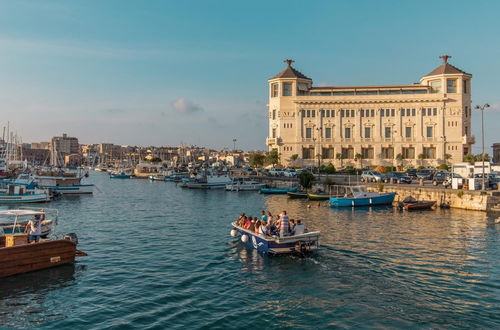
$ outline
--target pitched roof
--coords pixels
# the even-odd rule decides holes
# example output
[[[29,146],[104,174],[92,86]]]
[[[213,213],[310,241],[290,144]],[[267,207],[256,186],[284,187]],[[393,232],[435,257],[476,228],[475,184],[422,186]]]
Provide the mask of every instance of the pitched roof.
[[[287,60],[283,61],[287,63],[287,67],[281,72],[269,79],[284,78],[298,78],[312,80],[312,79],[306,76],[291,66],[292,60],[287,59]]]
[[[443,59],[443,63],[438,67],[428,74],[426,76],[440,75],[443,74],[465,74],[470,75],[470,74],[466,72],[461,70],[454,66],[448,63],[447,60],[452,56],[446,55],[444,55],[439,57]]]

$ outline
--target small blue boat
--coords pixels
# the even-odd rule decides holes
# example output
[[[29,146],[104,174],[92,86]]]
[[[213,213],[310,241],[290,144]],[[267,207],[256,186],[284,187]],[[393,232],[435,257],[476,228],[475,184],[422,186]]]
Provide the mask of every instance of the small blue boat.
[[[293,187],[275,188],[262,188],[260,189],[260,193],[265,194],[286,194],[289,192],[297,192],[299,189],[298,185],[297,187]]]
[[[334,197],[330,198],[330,203],[331,207],[349,207],[368,206],[385,205],[392,204],[395,197],[395,192],[388,193],[370,192],[366,191],[366,186],[346,186],[345,189],[347,190],[346,194],[342,197]]]
[[[233,228],[231,231],[231,236],[235,237],[239,235],[242,242],[258,250],[259,252],[271,254],[291,254],[295,253],[302,254],[312,252],[319,249],[320,231],[309,232],[299,235],[281,237],[269,236],[265,236],[240,227],[234,221],[232,224]]]
[[[119,172],[121,173],[110,173],[110,178],[115,179],[129,179],[130,177],[130,175],[124,172]]]

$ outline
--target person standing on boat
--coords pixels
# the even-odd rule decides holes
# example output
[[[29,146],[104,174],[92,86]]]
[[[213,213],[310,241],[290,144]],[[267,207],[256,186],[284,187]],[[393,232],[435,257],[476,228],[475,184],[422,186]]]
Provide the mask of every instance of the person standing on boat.
[[[35,243],[39,242],[41,234],[41,225],[43,220],[41,216],[38,214],[36,214],[33,219],[29,220],[24,231],[28,233],[28,243]]]
[[[280,216],[278,227],[280,232],[280,237],[288,236],[289,234],[289,226],[290,224],[288,216],[286,211],[283,211],[281,215]]]
[[[267,224],[268,218],[268,216],[267,216],[265,211],[263,209],[261,212],[261,221],[265,221]]]

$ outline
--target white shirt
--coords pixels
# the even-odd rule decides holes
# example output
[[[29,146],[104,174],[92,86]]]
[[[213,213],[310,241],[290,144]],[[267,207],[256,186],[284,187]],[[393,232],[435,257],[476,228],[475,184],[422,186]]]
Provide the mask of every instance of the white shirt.
[[[30,225],[28,234],[31,235],[41,235],[41,224],[42,220],[41,219],[37,220],[35,219],[29,220],[29,225]]]
[[[300,235],[304,234],[305,230],[305,225],[301,224],[297,224],[295,227],[295,235]]]

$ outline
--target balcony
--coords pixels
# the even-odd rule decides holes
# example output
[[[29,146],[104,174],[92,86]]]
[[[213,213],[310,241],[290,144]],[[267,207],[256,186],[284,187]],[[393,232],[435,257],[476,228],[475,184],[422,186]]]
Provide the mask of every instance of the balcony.
[[[266,140],[266,144],[269,146],[278,146],[282,144],[282,139],[278,137],[279,138],[267,138]]]
[[[475,142],[475,136],[469,135],[464,135],[463,138],[463,142],[461,143],[466,144],[475,144],[476,140]]]

